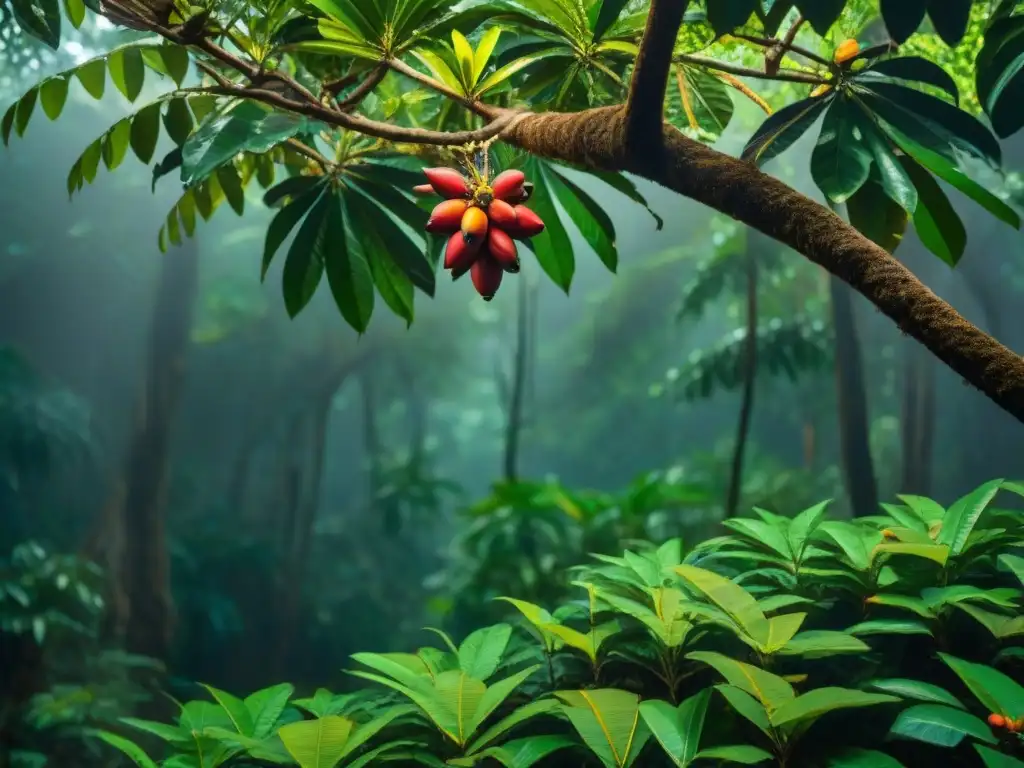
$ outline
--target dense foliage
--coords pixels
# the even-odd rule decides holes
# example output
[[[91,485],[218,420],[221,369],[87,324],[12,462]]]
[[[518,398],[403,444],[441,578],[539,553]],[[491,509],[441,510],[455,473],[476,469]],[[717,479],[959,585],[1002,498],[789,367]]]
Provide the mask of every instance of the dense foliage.
[[[184,702],[176,724],[125,719],[124,724],[164,741],[168,757],[158,764],[130,739],[109,731],[98,734],[142,766],[296,765],[308,768],[378,764],[473,765],[490,760],[509,766],[558,765],[569,759],[616,768],[633,765],[689,765],[695,761],[790,766],[877,766],[984,765],[992,768],[1024,765],[1024,687],[1014,681],[1021,664],[1024,514],[995,504],[998,497],[1024,494],[1022,485],[995,479],[944,508],[925,497],[902,496],[876,517],[853,521],[829,520],[825,501],[789,518],[758,508],[755,517],[729,519],[730,534],[702,542],[685,554],[679,538],[657,546],[641,542],[620,557],[595,555],[596,561],[570,570],[584,598],[549,607],[503,596],[520,620],[477,629],[457,644],[440,630],[440,644],[410,653],[357,653],[351,674],[374,685],[355,694],[334,694],[324,688],[303,699],[286,683],[240,698],[211,687],[210,697]]]

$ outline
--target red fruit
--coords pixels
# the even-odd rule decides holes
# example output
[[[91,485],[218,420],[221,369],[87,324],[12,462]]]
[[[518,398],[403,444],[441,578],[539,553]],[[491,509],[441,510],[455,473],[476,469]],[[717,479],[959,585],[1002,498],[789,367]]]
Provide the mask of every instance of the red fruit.
[[[463,216],[469,204],[466,199],[449,199],[441,202],[434,208],[426,225],[426,231],[433,233],[452,234],[459,230]]]
[[[504,272],[499,263],[489,254],[484,253],[482,258],[477,259],[471,267],[471,278],[474,286],[479,294],[488,302],[492,299],[500,286]]]
[[[503,200],[494,199],[489,205],[487,211],[490,222],[492,226],[508,230],[516,229],[517,224],[517,218],[516,213],[512,205]]]
[[[526,182],[512,193],[503,199],[513,205],[524,203],[529,199],[532,194],[534,187],[533,183]]]
[[[461,228],[462,234],[467,242],[482,242],[486,235],[488,230],[488,216],[481,208],[473,206],[466,209],[461,218]]]
[[[513,208],[516,214],[517,224],[515,230],[509,233],[518,239],[528,238],[538,234],[544,230],[545,224],[536,213],[522,205],[517,205]]]
[[[480,254],[480,241],[466,242],[460,232],[455,232],[449,239],[445,252],[444,261],[444,268],[451,270],[453,279],[455,279],[469,269]]]
[[[511,237],[504,231],[494,226],[489,229],[487,240],[487,246],[490,253],[497,262],[504,268],[508,265],[517,266],[519,261],[518,258],[516,245]]]
[[[497,175],[492,181],[490,185],[493,191],[494,197],[498,199],[504,199],[520,191],[525,180],[525,175],[522,171],[516,170],[506,170]]]
[[[434,190],[444,197],[453,198],[468,197],[470,193],[468,181],[460,172],[450,168],[431,168],[423,170]]]
[[[423,184],[414,186],[412,191],[416,194],[421,195],[431,194],[435,194],[435,190],[431,184]]]
[[[993,713],[988,716],[987,721],[989,725],[996,728],[1003,727],[1008,725],[1006,718],[999,714]]]

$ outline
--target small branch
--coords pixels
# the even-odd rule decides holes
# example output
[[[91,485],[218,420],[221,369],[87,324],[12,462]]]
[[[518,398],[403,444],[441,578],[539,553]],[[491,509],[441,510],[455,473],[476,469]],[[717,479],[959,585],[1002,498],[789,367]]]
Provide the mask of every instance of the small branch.
[[[645,30],[641,41],[626,103],[626,149],[650,148],[652,141],[655,146],[661,141],[665,97],[676,41],[689,0],[652,0]]]
[[[315,149],[294,138],[285,140],[285,144],[291,149],[317,163],[326,171],[333,169],[337,165]]]
[[[790,43],[784,53],[791,52],[830,68],[834,65],[827,59],[805,48],[800,47]],[[780,46],[783,42],[775,38],[768,38],[745,35],[735,35],[736,38],[769,49],[774,49]]]
[[[765,72],[770,75],[774,75],[778,73],[780,68],[781,62],[785,55],[791,48],[800,29],[803,25],[805,21],[803,15],[799,15],[779,45],[770,50],[766,55],[765,60]]]
[[[385,63],[393,70],[456,102],[470,110],[479,113],[479,103],[466,95],[452,89],[440,82],[428,76],[421,73],[398,59],[392,58]]]
[[[357,86],[344,99],[338,100],[337,105],[338,109],[346,112],[354,109],[379,85],[386,75],[388,71],[387,65],[383,63],[377,67]]]
[[[827,80],[813,73],[790,70],[777,70],[773,73],[764,72],[695,55],[683,54],[675,57],[675,61],[700,66],[712,70],[726,73],[742,77],[747,77],[765,80],[782,81],[815,84],[821,84],[827,82]]]

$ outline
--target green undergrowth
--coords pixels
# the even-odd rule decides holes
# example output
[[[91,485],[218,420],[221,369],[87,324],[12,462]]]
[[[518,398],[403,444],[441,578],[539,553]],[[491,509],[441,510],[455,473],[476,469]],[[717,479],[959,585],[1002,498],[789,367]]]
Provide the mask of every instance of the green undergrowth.
[[[382,764],[440,766],[674,766],[735,764],[843,768],[952,765],[1024,768],[1024,736],[1014,728],[1024,724],[1024,615],[1021,611],[1024,553],[1023,485],[994,479],[945,508],[927,498],[903,495],[872,518],[829,520],[827,501],[789,517],[755,508],[751,517],[726,520],[727,534],[685,550],[680,540],[635,544],[620,556],[593,555],[593,561],[568,572],[581,598],[560,606],[542,606],[505,596],[510,621],[478,629],[458,642],[436,629],[437,642],[414,653],[357,653],[349,673],[366,683],[357,694],[334,694],[323,688],[303,699],[286,683],[241,698],[210,687],[208,698],[183,703],[173,724],[124,719],[124,730],[96,734],[146,768],[289,765],[305,768],[352,768]]]

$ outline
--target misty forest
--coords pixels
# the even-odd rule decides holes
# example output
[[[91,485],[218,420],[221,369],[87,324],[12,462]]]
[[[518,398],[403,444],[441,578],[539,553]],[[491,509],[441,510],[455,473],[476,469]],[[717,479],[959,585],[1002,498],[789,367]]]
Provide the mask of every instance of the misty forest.
[[[974,0],[0,0],[0,662],[0,768],[553,767],[1024,768],[1024,48],[1024,1]]]

